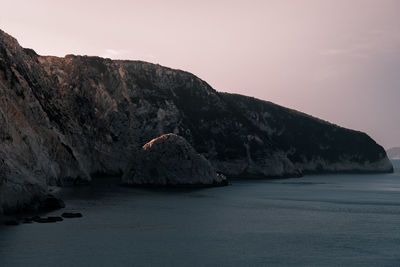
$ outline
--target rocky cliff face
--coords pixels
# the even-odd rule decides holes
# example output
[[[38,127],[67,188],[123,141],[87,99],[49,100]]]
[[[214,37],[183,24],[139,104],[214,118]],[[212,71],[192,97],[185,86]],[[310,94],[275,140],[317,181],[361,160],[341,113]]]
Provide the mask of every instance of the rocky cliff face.
[[[75,180],[79,177],[83,179],[89,179],[88,175],[82,172],[78,162],[72,153],[70,147],[62,140],[63,136],[59,132],[51,123],[48,116],[41,103],[46,98],[38,99],[37,89],[46,90],[54,90],[45,72],[38,62],[37,57],[33,51],[24,49],[19,46],[15,39],[0,31],[0,170],[0,211],[11,211],[24,208],[30,203],[45,195],[48,185],[60,184],[60,178]]]
[[[95,174],[122,174],[135,160],[136,153],[144,143],[165,133],[175,133],[181,135],[200,153],[208,159],[217,171],[232,177],[273,177],[296,176],[306,172],[348,171],[367,172],[392,172],[392,166],[383,148],[365,134],[342,128],[298,112],[264,101],[248,97],[217,92],[205,82],[189,73],[139,61],[122,61],[91,57],[70,55],[63,58],[38,56],[33,50],[21,48],[15,39],[0,30],[0,90],[1,94],[0,115],[0,205],[4,211],[22,207],[46,191],[47,185],[60,185],[88,181]]]

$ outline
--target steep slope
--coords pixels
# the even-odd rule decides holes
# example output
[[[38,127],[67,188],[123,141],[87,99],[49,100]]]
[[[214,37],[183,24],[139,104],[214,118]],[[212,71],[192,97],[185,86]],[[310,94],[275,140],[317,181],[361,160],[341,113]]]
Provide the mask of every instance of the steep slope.
[[[281,152],[300,170],[304,173],[327,172],[371,172],[392,171],[392,167],[383,148],[377,144],[367,134],[360,132],[343,128],[300,112],[282,107],[272,103],[241,95],[223,94],[223,98],[231,105],[233,110],[245,117],[257,130],[253,132],[261,136],[268,135],[271,147],[278,147]],[[265,147],[264,143],[261,147]]]
[[[83,179],[90,179],[86,174],[80,171],[79,164],[71,153],[68,147],[64,144],[57,131],[51,124],[48,118],[36,96],[35,91],[39,86],[47,90],[51,90],[47,81],[46,74],[38,64],[36,55],[30,50],[22,49],[14,39],[6,34],[0,32],[0,90],[1,94],[0,105],[0,210],[10,211],[25,208],[27,204],[40,199],[46,191],[47,185],[61,184],[60,178],[75,180],[79,177]]]
[[[248,97],[217,92],[205,82],[189,73],[139,61],[124,61],[82,56],[69,55],[63,58],[38,56],[33,50],[21,48],[15,39],[0,31],[0,87],[1,93],[0,118],[1,128],[0,151],[0,205],[5,209],[21,207],[46,190],[46,186],[90,180],[94,174],[122,174],[135,160],[136,151],[145,143],[165,133],[175,133],[181,135],[199,152],[209,160],[217,171],[232,177],[274,177],[297,176],[305,172],[349,171],[364,172],[390,172],[393,168],[384,150],[365,134],[342,128],[298,112],[264,101]]]

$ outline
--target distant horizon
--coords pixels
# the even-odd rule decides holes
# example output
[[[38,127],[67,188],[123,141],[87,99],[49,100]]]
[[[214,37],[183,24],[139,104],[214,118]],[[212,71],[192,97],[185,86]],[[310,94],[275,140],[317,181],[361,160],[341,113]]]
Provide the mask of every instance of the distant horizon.
[[[151,3],[117,0],[112,3],[105,1],[80,1],[56,2],[48,0],[39,0],[34,3],[27,1],[3,3],[3,13],[0,19],[0,29],[17,39],[22,47],[34,49],[39,55],[63,57],[68,54],[96,56],[114,59],[144,61],[190,72],[205,81],[217,91],[247,95],[294,109],[347,128],[365,132],[386,149],[400,146],[400,118],[399,114],[400,80],[398,73],[400,67],[400,18],[397,13],[400,8],[400,2],[393,0],[376,1],[372,0],[332,1],[301,1],[294,3],[290,1],[237,1],[197,2],[173,0],[167,3],[157,0]]]

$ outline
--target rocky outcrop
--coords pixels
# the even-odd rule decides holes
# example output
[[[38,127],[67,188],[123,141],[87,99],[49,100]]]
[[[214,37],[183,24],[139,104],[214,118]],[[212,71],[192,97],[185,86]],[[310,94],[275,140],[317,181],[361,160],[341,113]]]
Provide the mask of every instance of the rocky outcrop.
[[[390,159],[400,159],[400,147],[395,147],[387,150],[387,154]]]
[[[184,138],[174,134],[166,134],[152,140],[143,146],[141,150],[136,154],[135,160],[131,167],[125,172],[122,178],[123,183],[129,185],[144,185],[148,186],[155,185],[171,186],[178,185],[198,186],[211,185],[226,185],[226,179],[222,175],[218,175],[208,160],[201,155],[197,153],[194,149]]]
[[[63,58],[38,56],[33,50],[21,48],[14,38],[0,30],[0,211],[22,208],[46,194],[48,185],[74,184],[89,181],[94,174],[120,175],[135,162],[137,153],[147,141],[166,133],[175,133],[183,137],[201,154],[208,159],[217,172],[233,177],[274,177],[297,176],[307,172],[344,171],[371,172],[392,172],[392,166],[383,148],[363,133],[342,128],[299,112],[264,101],[248,97],[217,92],[205,82],[190,73],[140,61],[124,61],[82,56],[69,55]]]

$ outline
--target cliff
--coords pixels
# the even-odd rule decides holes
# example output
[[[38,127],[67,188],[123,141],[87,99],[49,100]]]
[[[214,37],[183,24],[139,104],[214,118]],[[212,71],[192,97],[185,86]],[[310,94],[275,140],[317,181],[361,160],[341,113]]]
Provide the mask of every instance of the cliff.
[[[209,160],[217,171],[231,177],[275,177],[296,176],[310,172],[389,172],[393,170],[384,150],[364,133],[345,129],[302,113],[279,106],[272,103],[244,96],[217,92],[205,82],[190,73],[140,61],[113,60],[95,57],[69,55],[63,58],[36,55],[33,50],[21,48],[14,38],[0,31],[0,90],[1,94],[0,117],[0,206],[3,211],[23,208],[46,192],[47,186],[79,183],[89,181],[95,174],[122,175],[135,161],[135,156],[143,144],[165,133],[181,134],[200,153]]]

